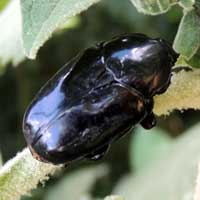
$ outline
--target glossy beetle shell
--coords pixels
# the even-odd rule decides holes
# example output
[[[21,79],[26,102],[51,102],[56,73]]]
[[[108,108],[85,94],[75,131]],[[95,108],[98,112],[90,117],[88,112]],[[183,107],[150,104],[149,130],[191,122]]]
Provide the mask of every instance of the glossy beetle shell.
[[[37,159],[55,164],[64,163],[81,158],[98,159],[103,156],[111,142],[119,138],[130,130],[133,125],[139,123],[145,128],[152,128],[155,124],[155,119],[152,112],[153,106],[153,96],[162,93],[167,89],[170,82],[171,70],[178,56],[165,40],[157,39],[152,39],[142,34],[129,34],[112,39],[111,41],[98,43],[96,46],[87,49],[73,59],[48,81],[45,86],[41,89],[32,102],[25,113],[23,125],[23,131],[30,150]]]

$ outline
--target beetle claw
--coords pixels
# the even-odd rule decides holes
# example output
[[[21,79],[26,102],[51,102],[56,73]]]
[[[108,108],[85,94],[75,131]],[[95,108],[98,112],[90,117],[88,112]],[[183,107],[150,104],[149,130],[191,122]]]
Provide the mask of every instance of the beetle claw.
[[[96,161],[102,159],[108,150],[109,146],[110,145],[107,145],[102,148],[98,150],[93,152],[93,153],[87,155],[84,157],[92,161]]]
[[[150,114],[146,116],[142,122],[140,123],[142,127],[146,129],[150,129],[154,127],[156,124],[156,119],[153,113],[150,113]]]

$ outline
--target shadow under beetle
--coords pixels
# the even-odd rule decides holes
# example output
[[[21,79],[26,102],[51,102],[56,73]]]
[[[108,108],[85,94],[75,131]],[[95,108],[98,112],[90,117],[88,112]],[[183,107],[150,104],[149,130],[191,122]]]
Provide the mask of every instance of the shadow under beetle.
[[[167,42],[161,39],[152,39],[142,34],[128,34],[117,37],[109,41],[99,43],[93,47],[87,49],[74,58],[53,76],[38,93],[28,108],[25,114],[23,124],[23,131],[29,147],[34,157],[39,160],[56,164],[65,163],[76,159],[85,158],[96,160],[101,158],[105,153],[112,142],[118,139],[129,131],[133,125],[140,123],[144,128],[149,129],[153,127],[156,123],[153,111],[153,95],[164,93],[170,84],[171,70],[177,59],[178,55],[170,46]]]

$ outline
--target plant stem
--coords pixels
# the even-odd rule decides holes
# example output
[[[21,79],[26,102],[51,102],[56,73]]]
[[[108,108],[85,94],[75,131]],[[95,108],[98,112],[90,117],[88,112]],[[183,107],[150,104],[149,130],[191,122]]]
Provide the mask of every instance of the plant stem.
[[[1,169],[0,172],[0,200],[18,200],[23,195],[28,194],[31,190],[36,188],[39,182],[43,182],[47,180],[48,180],[49,176],[47,175],[52,174],[58,169],[62,167],[60,166],[56,166],[49,164],[43,163],[38,161],[33,158],[28,148],[25,148],[22,152],[17,154],[16,157],[7,162]]]

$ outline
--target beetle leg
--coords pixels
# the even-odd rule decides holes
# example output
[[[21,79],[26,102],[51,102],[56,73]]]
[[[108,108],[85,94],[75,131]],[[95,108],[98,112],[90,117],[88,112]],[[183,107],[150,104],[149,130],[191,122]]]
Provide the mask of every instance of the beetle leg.
[[[87,155],[84,157],[90,160],[95,161],[102,159],[108,150],[109,146],[110,145],[106,145],[96,151],[94,151],[94,152]]]
[[[140,123],[142,127],[146,129],[150,129],[154,127],[156,124],[156,119],[153,113],[154,112],[151,113],[144,118],[141,123]]]

